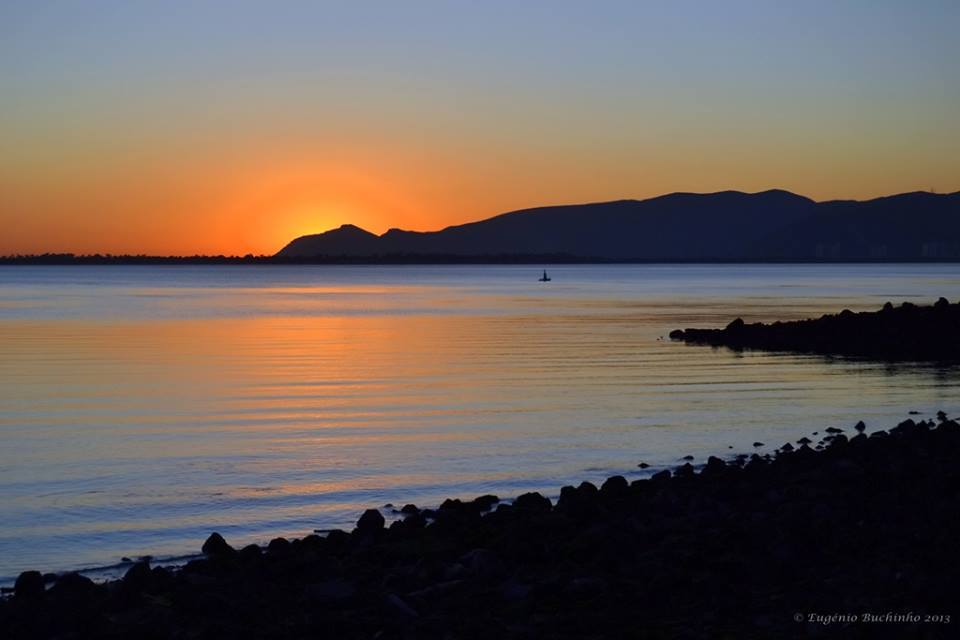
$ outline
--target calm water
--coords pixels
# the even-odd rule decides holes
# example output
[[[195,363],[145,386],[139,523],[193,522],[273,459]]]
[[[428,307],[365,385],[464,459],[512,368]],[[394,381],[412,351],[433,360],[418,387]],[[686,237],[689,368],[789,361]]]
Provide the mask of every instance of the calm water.
[[[236,545],[331,527],[350,527],[362,509],[387,503],[435,505],[447,496],[514,495],[533,489],[555,496],[563,484],[625,472],[638,476],[637,462],[674,466],[682,456],[751,451],[755,439],[775,446],[826,426],[848,426],[863,418],[871,428],[888,428],[912,411],[960,410],[960,375],[945,369],[829,361],[815,356],[744,354],[659,340],[675,327],[724,325],[739,314],[749,321],[798,318],[847,308],[872,310],[888,300],[925,302],[960,296],[960,266],[825,266],[556,266],[549,284],[537,283],[537,267],[5,267],[0,277],[0,583],[27,568],[51,570],[109,565],[125,556],[194,554],[210,530],[218,530]]]

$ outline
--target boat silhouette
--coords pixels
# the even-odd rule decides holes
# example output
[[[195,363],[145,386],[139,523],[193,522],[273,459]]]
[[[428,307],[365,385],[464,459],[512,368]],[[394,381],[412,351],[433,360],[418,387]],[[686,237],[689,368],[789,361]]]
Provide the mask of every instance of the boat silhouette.
[[[544,270],[542,277],[537,281],[543,282],[547,282],[551,281],[551,279],[548,275],[546,271]]]

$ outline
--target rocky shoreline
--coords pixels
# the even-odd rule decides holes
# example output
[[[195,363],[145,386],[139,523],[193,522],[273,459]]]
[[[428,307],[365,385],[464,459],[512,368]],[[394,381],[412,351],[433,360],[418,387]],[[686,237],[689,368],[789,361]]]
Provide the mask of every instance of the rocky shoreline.
[[[633,483],[615,475],[598,487],[588,483],[563,488],[557,504],[534,492],[507,503],[487,495],[468,502],[448,500],[435,511],[404,506],[403,518],[388,526],[379,511],[365,511],[353,532],[338,531],[235,550],[216,533],[202,546],[205,556],[175,571],[138,562],[122,579],[98,585],[77,574],[63,575],[45,589],[44,577],[33,571],[20,575],[13,595],[0,601],[0,638],[308,638],[691,638],[804,637],[921,638],[954,637],[959,619],[956,567],[960,566],[960,425],[940,413],[937,422],[908,420],[889,430],[866,434],[862,423],[847,431],[832,429],[782,446],[775,455],[711,459],[698,470],[689,464]]]
[[[849,310],[801,321],[747,324],[740,317],[721,329],[701,329],[693,328],[671,331],[669,338],[689,343],[728,347],[735,350],[749,349],[811,353],[830,356],[850,356],[892,361],[960,362],[960,303],[952,303],[941,297],[933,306],[920,306],[907,302],[896,307],[888,301],[880,311],[855,313]]]

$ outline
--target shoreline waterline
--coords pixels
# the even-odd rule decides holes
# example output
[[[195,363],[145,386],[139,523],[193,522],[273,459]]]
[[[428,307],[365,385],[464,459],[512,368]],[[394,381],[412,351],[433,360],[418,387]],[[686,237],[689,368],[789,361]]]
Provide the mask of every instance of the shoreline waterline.
[[[43,637],[82,628],[88,633],[213,633],[265,638],[281,628],[294,635],[335,627],[342,637],[364,637],[379,630],[419,637],[474,636],[495,623],[507,637],[581,637],[587,629],[602,638],[629,629],[678,637],[715,637],[716,633],[790,633],[819,624],[817,611],[920,612],[904,620],[913,636],[946,637],[955,614],[947,585],[953,582],[954,538],[960,531],[955,509],[959,476],[954,462],[960,453],[960,425],[939,412],[935,421],[905,420],[889,430],[869,431],[863,426],[818,429],[819,443],[804,437],[777,447],[775,455],[740,455],[728,462],[712,455],[698,470],[689,463],[631,482],[616,474],[598,485],[564,486],[557,501],[530,492],[507,503],[485,495],[471,501],[447,500],[437,509],[404,508],[404,517],[389,524],[376,509],[363,512],[354,529],[236,548],[216,532],[203,545],[204,555],[174,571],[135,562],[122,579],[98,585],[73,573],[60,577],[46,590],[39,572],[21,574],[13,597],[0,601],[0,627],[15,637]]]
[[[709,459],[719,459],[731,465],[756,455],[767,458],[778,455],[781,446],[795,442],[791,440],[784,443],[753,442],[749,448],[735,448],[731,444],[725,451],[719,450],[705,459],[678,453],[671,462],[650,463],[642,460],[634,466],[621,469],[596,469],[593,474],[581,476],[567,481],[594,483],[599,486],[611,476],[625,477],[628,481],[648,480],[665,471],[674,472],[684,466],[698,473],[707,466]],[[53,582],[56,577],[74,573],[88,577],[100,584],[120,579],[134,565],[145,562],[172,570],[178,570],[191,561],[204,557],[199,538],[194,549],[168,555],[152,555],[147,548],[146,553],[129,558],[125,557],[106,565],[90,567],[33,567],[32,570],[40,571],[48,582]],[[402,504],[366,504],[355,513],[350,515],[341,527],[316,528],[293,532],[276,531],[255,540],[239,538],[241,546],[253,545],[266,547],[273,538],[298,539],[311,535],[347,531],[364,510],[377,510],[383,513],[387,526],[406,517],[400,509]],[[800,434],[800,440],[811,440],[811,444],[818,440],[824,445],[830,442],[821,440],[837,433],[856,434],[855,427],[848,425],[842,428],[829,427]],[[436,512],[444,502],[454,501],[468,503],[481,495],[475,491],[475,495],[449,495],[436,502],[418,505],[421,511]],[[556,504],[562,493],[554,485],[554,489],[534,490],[526,493],[538,493]],[[0,576],[0,589],[10,593],[18,575]],[[922,421],[938,413],[910,410],[906,419]],[[519,495],[498,496],[493,505],[511,505]],[[210,530],[230,531],[221,527],[214,527]]]

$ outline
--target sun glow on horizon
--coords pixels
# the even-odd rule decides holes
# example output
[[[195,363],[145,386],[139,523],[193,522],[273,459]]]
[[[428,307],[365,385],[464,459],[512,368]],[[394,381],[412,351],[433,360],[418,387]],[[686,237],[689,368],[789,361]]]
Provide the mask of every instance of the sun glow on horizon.
[[[319,153],[312,156],[271,158],[238,171],[225,180],[224,196],[218,206],[221,231],[216,234],[219,239],[228,234],[235,239],[227,247],[241,246],[250,247],[252,253],[274,253],[296,237],[320,233],[350,223],[377,232],[390,226],[391,219],[404,216],[403,203],[413,203],[412,197],[403,190],[404,186],[382,178],[383,170],[371,165],[370,158],[354,158],[334,163]]]

